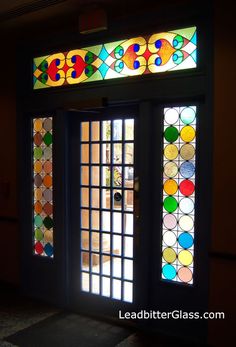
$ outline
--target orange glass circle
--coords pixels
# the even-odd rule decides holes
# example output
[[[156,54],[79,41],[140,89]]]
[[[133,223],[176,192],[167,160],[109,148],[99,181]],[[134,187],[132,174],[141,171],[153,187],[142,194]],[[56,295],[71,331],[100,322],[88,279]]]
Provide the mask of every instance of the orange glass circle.
[[[48,230],[47,229],[44,233],[44,240],[47,244],[49,242],[52,243],[53,241],[53,236],[52,231]]]
[[[40,202],[38,201],[37,201],[34,206],[34,209],[37,214],[41,214],[42,210],[42,206]]]
[[[34,124],[34,129],[37,133],[38,132],[42,129],[42,121],[39,119],[35,119]]]
[[[42,198],[42,190],[40,188],[36,188],[34,192],[34,195],[36,200],[41,200]]]
[[[39,174],[40,172],[41,174],[42,168],[42,163],[41,162],[37,160],[34,164],[34,172]]]
[[[176,181],[172,179],[169,179],[165,181],[164,186],[164,191],[167,192],[165,193],[169,195],[173,195],[177,192],[178,188],[178,185]]]
[[[52,185],[52,177],[50,175],[46,175],[43,179],[43,183],[45,187],[50,188]]]
[[[192,271],[187,267],[181,267],[178,271],[178,276],[180,280],[186,283],[191,281],[192,279]]]
[[[187,142],[191,142],[195,137],[195,129],[191,126],[187,126],[183,127],[180,133],[180,136],[183,141]]]
[[[43,166],[43,168],[46,174],[47,173],[48,174],[52,172],[52,162],[48,160],[46,161],[45,162]]]

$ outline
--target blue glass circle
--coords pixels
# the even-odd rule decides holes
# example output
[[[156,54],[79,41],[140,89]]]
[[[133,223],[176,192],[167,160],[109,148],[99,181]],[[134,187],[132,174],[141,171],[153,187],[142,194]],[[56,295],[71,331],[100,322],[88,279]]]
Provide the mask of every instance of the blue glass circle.
[[[48,80],[48,76],[47,73],[45,73],[42,75],[42,79],[46,81]]]
[[[57,67],[60,63],[60,59],[56,59],[56,62],[55,63]]]
[[[89,69],[87,68],[85,68],[85,74],[88,74],[89,73]]]
[[[176,61],[178,59],[178,55],[176,54],[174,54],[173,57],[173,61]]]
[[[173,41],[173,45],[175,48],[178,44],[178,42],[175,38]]]
[[[134,61],[134,65],[133,63],[134,69],[136,69],[140,67],[140,62],[138,61]]]
[[[49,243],[48,243],[44,246],[44,250],[47,256],[52,256],[53,254],[53,246]]]
[[[155,64],[158,66],[160,66],[162,62],[162,59],[159,57],[158,56],[155,60]]]
[[[162,44],[161,40],[157,40],[155,43],[155,47],[159,49],[160,47],[161,49]]]
[[[140,48],[140,45],[138,44],[134,44],[134,52],[138,52]]]
[[[193,176],[195,171],[195,167],[191,162],[185,161],[187,162],[182,163],[180,167],[180,172],[181,176],[187,179]]]
[[[124,63],[122,62],[121,63],[120,61],[119,66],[121,69],[124,67]]]
[[[170,264],[166,264],[166,266],[165,264],[162,270],[163,276],[167,279],[171,280],[174,279],[175,275],[176,277],[176,272],[175,268],[171,265]]]
[[[193,239],[192,235],[186,232],[185,232],[181,234],[180,235],[178,239],[178,243],[179,241],[180,246],[186,249],[191,247],[193,244]]]
[[[60,78],[60,74],[58,72],[55,76],[57,82]]]
[[[73,62],[71,63],[76,63],[76,56],[74,56],[76,55],[72,56],[71,61]]]
[[[48,68],[48,62],[45,61],[43,64],[43,67],[46,71]]]
[[[74,78],[76,78],[76,71],[74,71],[76,70],[72,71],[71,77]]]
[[[124,49],[123,48],[119,50],[119,55],[122,57],[124,53]]]

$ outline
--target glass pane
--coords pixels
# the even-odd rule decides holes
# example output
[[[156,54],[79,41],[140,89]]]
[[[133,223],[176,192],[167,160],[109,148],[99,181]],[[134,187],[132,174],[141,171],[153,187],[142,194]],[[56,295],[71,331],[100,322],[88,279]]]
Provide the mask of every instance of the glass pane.
[[[116,277],[121,278],[121,258],[115,257],[113,257],[113,276]]]
[[[133,261],[134,260],[126,259],[124,261],[124,278],[128,280],[133,280]]]
[[[120,233],[121,233],[122,225],[122,214],[118,212],[114,212],[113,215],[113,232]]]
[[[108,164],[110,163],[111,151],[111,145],[107,143],[106,144],[102,144],[102,163],[104,164]]]
[[[82,249],[87,250],[89,250],[89,232],[87,231],[82,231],[81,236],[81,245]]]
[[[119,299],[120,301],[121,297],[121,281],[116,279],[113,279],[113,290],[112,297],[115,299]]]
[[[92,272],[96,273],[100,273],[100,256],[101,255],[97,254],[92,253],[91,255],[92,265]]]
[[[91,219],[92,229],[99,230],[99,226],[100,220],[99,211],[95,210],[92,210],[91,213]]]
[[[114,120],[113,123],[113,141],[118,141],[122,140],[122,120]]]
[[[109,209],[110,209],[110,189],[102,189],[102,208]]]
[[[81,163],[89,163],[89,145],[87,144],[82,144],[81,147]]]
[[[99,241],[99,233],[97,232],[93,232],[91,233],[92,235],[92,250],[95,251],[99,251],[100,247],[98,246],[100,246]]]
[[[110,185],[110,168],[109,166],[106,166],[102,167],[102,185],[105,186],[109,187]]]
[[[100,206],[100,190],[96,188],[92,188],[91,191],[91,206],[97,208],[101,207]]]
[[[110,141],[111,137],[111,121],[103,121],[102,124],[102,131],[103,141]]]
[[[81,228],[84,229],[89,229],[89,210],[87,209],[81,209]]]
[[[104,256],[102,256],[102,272],[104,275],[108,275],[109,277],[110,273],[110,256],[106,255]]]
[[[133,302],[133,284],[130,282],[124,282],[124,301],[129,302]]]
[[[118,187],[122,186],[122,167],[120,166],[115,166],[117,167],[113,167],[113,186],[118,186]]]
[[[83,291],[89,292],[89,275],[88,273],[82,272],[82,286],[81,286]]]
[[[133,207],[134,195],[134,191],[132,190],[125,190],[124,195],[125,193],[125,205],[124,207],[126,211],[133,211]]]
[[[81,255],[81,262],[82,262],[81,266],[82,270],[90,271],[89,270],[89,252],[82,252]]]
[[[110,212],[104,211],[102,213],[102,230],[105,231],[110,231]]]
[[[125,179],[124,186],[128,188],[133,188],[134,175],[134,171],[133,167],[129,166],[131,167],[125,167],[125,175],[124,173]]]
[[[113,254],[120,255],[121,255],[121,236],[117,235],[113,235]]]
[[[104,253],[110,253],[110,235],[108,234],[102,233],[102,247],[101,251]]]
[[[97,294],[99,294],[100,290],[99,276],[97,275],[92,275],[92,293]]]
[[[133,238],[131,237],[124,237],[124,255],[125,257],[129,257],[132,258],[133,256]]]
[[[100,145],[98,144],[92,144],[91,147],[92,163],[96,164],[99,163],[100,163]]]
[[[81,188],[81,206],[86,207],[90,206],[89,205],[89,189],[87,188]]]
[[[125,164],[130,164],[131,166],[134,162],[134,144],[132,143],[129,143],[125,144]]]
[[[125,122],[125,140],[134,140],[134,119],[126,119]]]
[[[133,233],[133,214],[129,213],[130,214],[126,213],[124,215],[124,230],[125,234],[129,234],[132,235]]]
[[[122,143],[116,143],[114,144],[113,145],[113,162],[114,164],[118,164],[122,163]]]
[[[99,186],[100,179],[100,175],[99,166],[94,166],[92,167],[91,168],[91,173],[92,185],[95,186]]]
[[[100,139],[100,122],[96,121],[92,121],[94,122],[91,122],[92,141],[99,141]]]
[[[114,189],[113,192],[113,208],[117,210],[121,210],[122,208],[122,199],[123,201],[122,191],[120,190]]]
[[[89,141],[89,122],[82,122],[81,125],[81,141]]]
[[[102,277],[102,295],[108,297],[110,297],[110,279],[106,277]]]
[[[81,166],[81,184],[84,185],[89,185],[89,167],[87,166]]]

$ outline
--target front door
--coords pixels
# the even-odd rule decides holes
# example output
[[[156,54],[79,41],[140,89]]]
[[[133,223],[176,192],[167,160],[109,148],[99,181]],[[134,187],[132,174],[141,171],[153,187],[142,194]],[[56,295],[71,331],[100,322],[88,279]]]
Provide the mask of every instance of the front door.
[[[114,110],[108,109],[101,112],[69,112],[69,169],[70,209],[69,213],[71,240],[69,269],[70,277],[70,300],[72,306],[82,310],[97,312],[106,312],[112,314],[117,307],[122,308],[134,306],[136,291],[135,270],[135,250],[134,245],[136,218],[138,207],[138,183],[135,179],[136,175],[135,159],[136,153],[136,135],[137,117],[134,109],[128,109],[124,110]]]

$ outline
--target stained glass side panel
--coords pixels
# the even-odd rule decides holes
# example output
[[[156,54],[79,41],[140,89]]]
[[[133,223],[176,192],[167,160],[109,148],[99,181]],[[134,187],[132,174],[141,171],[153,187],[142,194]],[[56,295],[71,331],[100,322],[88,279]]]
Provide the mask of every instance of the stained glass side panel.
[[[53,169],[52,171],[53,161],[52,154],[53,140],[52,117],[46,117],[44,118],[37,118],[33,119],[33,188],[34,192],[33,203],[33,251],[35,255],[53,257]]]
[[[34,89],[62,86],[63,85],[84,83],[86,82],[139,75],[194,68],[197,66],[197,44],[196,27],[190,27],[188,28],[144,36],[83,48],[73,50],[66,52],[62,52],[35,58],[33,61],[33,83]]]
[[[184,107],[164,108],[164,127],[163,140],[164,144],[163,163],[163,209],[162,244],[162,279],[179,282],[187,284],[193,284],[194,258],[194,249],[195,195],[195,161],[196,139],[196,106],[188,106]]]

